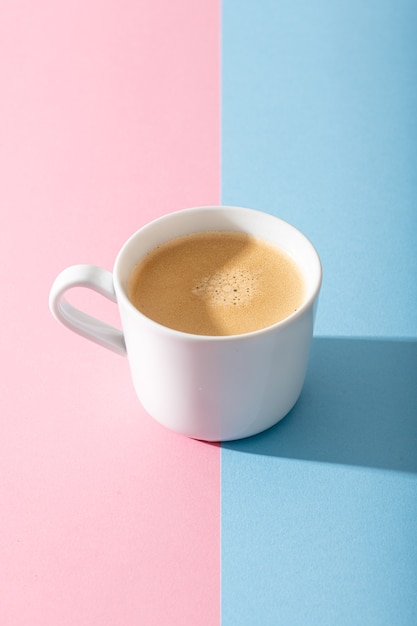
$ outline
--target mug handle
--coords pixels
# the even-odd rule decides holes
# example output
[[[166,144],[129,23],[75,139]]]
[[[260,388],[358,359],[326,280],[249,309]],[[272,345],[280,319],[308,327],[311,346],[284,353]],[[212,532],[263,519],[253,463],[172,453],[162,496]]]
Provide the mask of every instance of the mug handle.
[[[71,330],[88,339],[121,355],[126,355],[126,348],[123,333],[117,329],[83,312],[70,304],[64,296],[69,289],[76,287],[84,287],[94,290],[113,302],[117,303],[112,274],[108,271],[96,266],[85,264],[81,264],[68,267],[59,274],[55,280],[50,291],[49,304],[51,312],[56,319]]]

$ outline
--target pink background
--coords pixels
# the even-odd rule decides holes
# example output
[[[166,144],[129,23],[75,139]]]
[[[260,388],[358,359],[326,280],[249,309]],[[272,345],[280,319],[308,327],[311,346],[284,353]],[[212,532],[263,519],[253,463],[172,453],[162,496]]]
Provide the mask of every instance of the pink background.
[[[5,2],[0,4],[0,272],[2,292],[0,298],[1,345],[0,442],[0,619],[2,626],[185,624],[218,624],[220,591],[219,503],[219,448],[174,435],[151,420],[137,402],[129,376],[128,361],[74,335],[55,322],[48,311],[48,293],[55,275],[67,265],[86,261],[111,269],[119,247],[132,232],[154,217],[184,207],[220,202],[219,125],[219,8],[216,2],[154,0],[34,2]],[[117,324],[116,307],[97,297],[74,294],[74,300]]]

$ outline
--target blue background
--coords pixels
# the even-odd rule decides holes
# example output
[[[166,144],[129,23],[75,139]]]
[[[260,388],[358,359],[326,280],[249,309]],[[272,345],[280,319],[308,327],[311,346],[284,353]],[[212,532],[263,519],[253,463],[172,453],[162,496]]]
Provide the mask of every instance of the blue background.
[[[304,390],[295,408],[280,424],[255,438],[222,445],[222,624],[349,625],[417,625],[417,415],[417,3],[403,0],[335,2],[222,0],[222,202],[261,209],[288,220],[312,239],[323,261],[324,278],[310,363]]]

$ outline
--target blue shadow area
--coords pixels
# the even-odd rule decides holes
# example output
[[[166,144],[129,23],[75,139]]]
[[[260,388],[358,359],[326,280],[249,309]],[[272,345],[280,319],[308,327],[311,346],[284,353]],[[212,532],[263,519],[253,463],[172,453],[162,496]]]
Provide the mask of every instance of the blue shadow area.
[[[273,428],[251,438],[222,444],[223,448],[254,454],[385,469],[417,473],[417,341],[407,341],[331,338],[314,338],[305,385],[299,400],[291,412]]]

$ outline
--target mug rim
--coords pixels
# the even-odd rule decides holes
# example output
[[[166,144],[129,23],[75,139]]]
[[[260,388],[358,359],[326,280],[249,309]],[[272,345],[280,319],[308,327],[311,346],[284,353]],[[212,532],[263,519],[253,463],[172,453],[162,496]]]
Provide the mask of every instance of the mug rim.
[[[321,289],[323,273],[321,260],[317,250],[309,238],[296,227],[287,221],[265,211],[232,205],[203,205],[201,206],[181,209],[167,213],[148,222],[135,231],[124,243],[117,254],[113,270],[113,277],[118,303],[122,298],[123,304],[132,314],[137,316],[161,331],[173,336],[192,341],[226,341],[247,339],[269,333],[292,324],[297,319],[313,306]],[[132,304],[128,297],[119,275],[120,265],[127,250],[134,239],[141,233],[161,222],[168,220],[179,214],[185,215],[211,209],[235,212],[257,213],[265,215],[281,223],[297,232],[312,251],[317,262],[317,278],[316,283],[310,294],[303,302],[298,309],[283,319],[271,325],[245,333],[226,335],[203,335],[177,330],[164,325],[145,315]],[[169,241],[169,237],[163,241]],[[129,273],[133,270],[132,266]],[[175,234],[172,239],[176,238]]]

